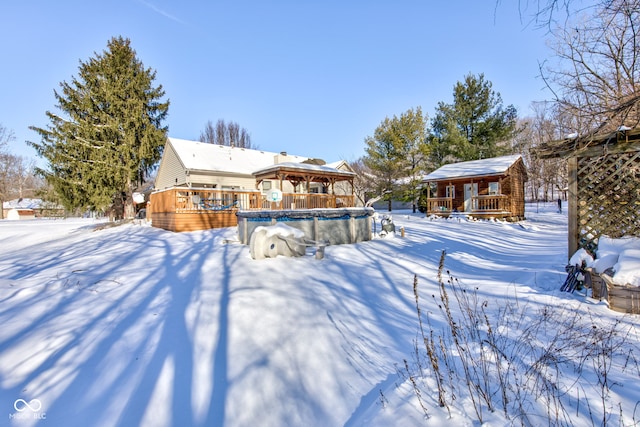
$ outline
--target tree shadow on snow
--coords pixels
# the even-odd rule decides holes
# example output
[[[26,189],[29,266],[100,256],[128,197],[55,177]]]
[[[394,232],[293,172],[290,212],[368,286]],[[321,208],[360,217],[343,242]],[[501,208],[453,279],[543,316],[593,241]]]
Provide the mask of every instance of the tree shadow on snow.
[[[17,398],[40,398],[49,423],[66,426],[107,425],[137,426],[145,423],[165,425],[224,425],[227,392],[229,276],[234,259],[225,246],[215,249],[224,251],[224,265],[205,267],[207,256],[220,241],[205,233],[172,234],[146,228],[129,228],[126,233],[118,231],[118,242],[113,242],[111,229],[92,234],[75,247],[51,255],[51,250],[33,251],[29,263],[17,264],[7,277],[14,282],[27,281],[34,275],[50,275],[50,282],[27,289],[17,286],[0,298],[0,317],[9,319],[30,308],[34,314],[14,330],[0,336],[0,361],[5,355],[14,365],[16,377],[9,373],[0,381],[8,385],[0,388],[1,407],[9,407]],[[221,290],[208,285],[205,270],[217,276],[214,283],[222,283]],[[198,330],[203,324],[197,317],[204,314],[212,319],[204,333]],[[193,364],[196,353],[204,356],[205,363]],[[209,307],[201,303],[202,293],[208,293]],[[213,349],[207,347],[206,333],[209,342],[216,342]],[[198,390],[198,402],[194,401],[194,390]],[[44,344],[27,347],[30,342]]]

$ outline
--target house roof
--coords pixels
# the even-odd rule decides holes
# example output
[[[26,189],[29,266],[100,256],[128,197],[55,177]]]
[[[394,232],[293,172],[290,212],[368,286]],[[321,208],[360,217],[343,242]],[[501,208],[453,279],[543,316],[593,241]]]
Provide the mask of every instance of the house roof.
[[[422,182],[435,181],[457,178],[469,178],[478,176],[487,176],[505,174],[512,165],[522,158],[521,154],[505,156],[478,160],[455,163],[445,165],[424,177]]]
[[[20,198],[9,201],[3,202],[3,209],[38,209],[42,207],[43,203],[42,199],[36,198],[37,199],[27,198]]]
[[[339,169],[345,167],[350,171],[351,171],[351,168],[348,163],[344,160],[339,160],[339,161],[328,163],[324,166],[327,166],[335,169]]]
[[[186,170],[211,171],[243,174],[250,175],[257,170],[274,164],[274,159],[279,153],[219,145],[175,138],[168,138],[168,139]],[[306,157],[288,155],[287,159],[296,162],[301,162],[307,159]]]

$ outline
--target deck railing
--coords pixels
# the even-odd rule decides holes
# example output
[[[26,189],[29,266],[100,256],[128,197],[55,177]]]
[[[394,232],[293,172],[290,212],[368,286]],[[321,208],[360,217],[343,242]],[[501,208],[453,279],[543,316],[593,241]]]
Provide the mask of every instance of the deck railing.
[[[473,198],[477,200],[474,203],[475,210],[483,212],[486,211],[504,212],[507,211],[507,206],[508,196],[504,195],[488,195],[486,196],[477,196]]]
[[[282,202],[271,202],[260,191],[244,190],[227,190],[183,188],[172,188],[155,194],[151,210],[155,212],[164,212],[187,213],[202,211],[247,210],[275,210],[354,207],[355,197],[351,195],[344,195],[305,193],[283,193]]]
[[[281,202],[273,202],[268,200],[265,196],[258,193],[258,198],[259,202],[254,207],[253,203],[249,208],[243,207],[240,209],[283,210],[330,208],[354,207],[355,197],[350,195],[319,194],[315,193],[283,193]]]
[[[496,212],[507,212],[507,207],[508,195],[483,195],[481,196],[473,196],[471,202],[471,213]],[[453,211],[453,199],[446,197],[440,197],[436,198],[428,198],[427,211],[429,214],[450,213]]]
[[[453,199],[449,197],[439,197],[435,198],[428,198],[428,213],[434,213],[432,214],[451,212],[453,209]]]

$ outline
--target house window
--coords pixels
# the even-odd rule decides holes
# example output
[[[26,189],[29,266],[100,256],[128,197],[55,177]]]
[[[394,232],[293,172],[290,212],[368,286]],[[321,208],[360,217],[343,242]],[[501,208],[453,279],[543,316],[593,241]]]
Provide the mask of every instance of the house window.
[[[262,183],[262,187],[264,191],[270,190],[272,187],[272,182],[270,181],[263,181]]]
[[[433,182],[432,182],[428,184],[428,197],[438,197],[438,187],[437,183]]]
[[[500,193],[500,189],[499,182],[489,182],[488,186],[488,194],[491,195],[499,195]]]
[[[447,185],[445,189],[445,197],[450,198],[455,198],[455,186],[453,185]]]

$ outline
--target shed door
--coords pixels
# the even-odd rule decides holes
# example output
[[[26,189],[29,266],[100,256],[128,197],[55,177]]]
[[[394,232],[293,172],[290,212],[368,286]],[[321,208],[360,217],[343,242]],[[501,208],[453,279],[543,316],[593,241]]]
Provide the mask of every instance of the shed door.
[[[478,195],[478,183],[471,183],[469,184],[464,184],[464,208],[465,212],[470,212],[475,209],[477,209],[477,201],[472,198]]]

